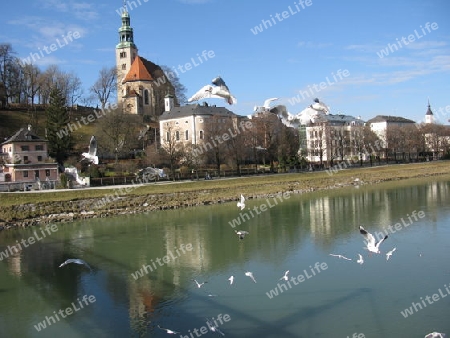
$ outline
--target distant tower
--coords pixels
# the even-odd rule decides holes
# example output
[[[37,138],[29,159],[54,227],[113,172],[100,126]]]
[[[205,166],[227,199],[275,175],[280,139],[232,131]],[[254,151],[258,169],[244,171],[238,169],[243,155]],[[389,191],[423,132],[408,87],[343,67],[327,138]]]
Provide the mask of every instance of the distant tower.
[[[167,112],[171,110],[174,106],[174,96],[169,93],[167,93],[164,99],[165,103],[165,111]]]
[[[425,115],[425,123],[428,124],[433,124],[435,123],[434,118],[433,112],[431,110],[429,100],[428,101],[428,107],[427,111]]]
[[[117,97],[119,102],[121,101],[123,96],[125,93],[122,87],[122,81],[129,71],[134,60],[138,53],[138,49],[134,43],[133,33],[133,29],[130,25],[130,17],[124,2],[124,9],[121,16],[122,24],[118,31],[119,33],[119,42],[116,46],[116,66],[118,71],[117,78]]]

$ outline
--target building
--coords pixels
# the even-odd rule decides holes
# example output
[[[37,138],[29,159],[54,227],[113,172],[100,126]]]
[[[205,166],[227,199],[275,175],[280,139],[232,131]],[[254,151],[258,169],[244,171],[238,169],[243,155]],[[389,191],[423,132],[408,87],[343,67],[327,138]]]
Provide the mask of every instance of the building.
[[[30,184],[44,182],[54,184],[58,179],[58,164],[48,156],[48,151],[47,140],[41,138],[32,131],[31,124],[26,128],[22,128],[11,137],[0,145],[2,153],[3,164],[2,165],[4,182],[28,183]]]
[[[127,113],[141,115],[144,122],[157,122],[159,117],[164,111],[164,98],[167,93],[175,94],[174,88],[160,66],[138,55],[138,49],[134,41],[133,29],[130,23],[130,16],[126,8],[121,15],[122,24],[118,31],[119,33],[119,42],[116,47],[117,87],[117,94],[118,102]]]
[[[226,108],[213,105],[203,104],[193,104],[177,107],[173,107],[173,97],[167,94],[166,101],[166,111],[161,115],[159,125],[161,146],[166,148],[175,145],[191,146],[195,149],[198,149],[198,154],[202,154],[222,143],[225,139],[224,134],[227,134],[228,139],[236,136],[236,132],[243,132],[242,127],[238,124],[246,118],[235,114]]]
[[[446,156],[450,156],[450,126],[436,123],[433,112],[432,111],[429,102],[428,103],[427,110],[425,114],[425,122],[423,127],[426,149],[430,152],[429,157],[430,158],[432,157],[434,160],[442,158]]]
[[[330,162],[333,160],[351,160],[356,156],[359,158],[361,152],[360,145],[362,129],[365,123],[358,117],[356,118],[350,115],[336,114],[321,114],[319,118],[307,125],[305,129],[307,150],[307,154],[306,158],[309,162],[318,163]]]
[[[428,108],[425,115],[425,124],[434,124],[435,122],[434,115],[431,109],[429,101],[428,102]]]
[[[387,132],[389,127],[402,127],[414,125],[415,121],[401,117],[393,116],[381,115],[377,115],[376,117],[371,119],[367,121],[367,123],[372,131],[376,133],[379,138],[386,146],[388,145],[387,138]]]

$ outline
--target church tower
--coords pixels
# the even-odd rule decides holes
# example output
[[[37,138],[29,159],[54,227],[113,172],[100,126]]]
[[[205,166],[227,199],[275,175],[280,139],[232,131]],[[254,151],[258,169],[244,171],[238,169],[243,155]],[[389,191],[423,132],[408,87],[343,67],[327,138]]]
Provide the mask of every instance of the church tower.
[[[433,112],[431,110],[429,100],[428,101],[428,107],[427,111],[425,115],[425,123],[427,124],[431,124],[435,123],[434,116]]]
[[[165,103],[165,112],[169,112],[174,106],[174,96],[169,93],[167,93],[164,99]]]
[[[135,58],[138,54],[138,50],[135,44],[134,45],[133,29],[130,25],[130,18],[129,14],[125,5],[124,4],[124,9],[121,15],[122,24],[118,31],[119,33],[119,42],[116,46],[116,66],[118,71],[117,76],[117,98],[120,103],[125,92],[123,89],[122,82],[125,77],[131,68],[131,66]]]

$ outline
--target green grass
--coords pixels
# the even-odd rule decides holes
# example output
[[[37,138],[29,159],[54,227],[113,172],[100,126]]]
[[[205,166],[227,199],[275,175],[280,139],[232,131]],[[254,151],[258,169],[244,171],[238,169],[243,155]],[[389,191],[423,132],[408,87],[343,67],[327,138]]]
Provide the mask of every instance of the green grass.
[[[436,175],[449,175],[450,162],[444,161],[415,164],[382,166],[371,168],[359,168],[341,171],[331,176],[324,171],[303,173],[269,175],[207,181],[203,180],[184,182],[173,184],[147,184],[133,189],[128,193],[123,193],[127,198],[136,197],[144,197],[150,195],[166,195],[164,199],[176,193],[178,201],[181,195],[186,196],[186,201],[200,199],[211,201],[227,199],[236,199],[240,193],[250,197],[255,197],[287,191],[300,191],[304,192],[337,187],[351,184],[356,177],[366,184],[374,184],[385,181],[398,180]],[[49,193],[0,193],[0,210],[5,207],[48,202],[61,202],[100,198],[108,194],[113,194],[122,187],[116,186],[109,189],[80,189],[68,191],[57,191]]]

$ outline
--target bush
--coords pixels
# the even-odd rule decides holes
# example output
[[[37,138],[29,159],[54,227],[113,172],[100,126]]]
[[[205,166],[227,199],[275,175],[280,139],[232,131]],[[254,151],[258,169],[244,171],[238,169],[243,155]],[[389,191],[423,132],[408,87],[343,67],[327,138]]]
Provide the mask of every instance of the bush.
[[[60,176],[60,184],[62,188],[67,188],[68,186],[68,178],[66,174],[65,173],[61,173]]]

